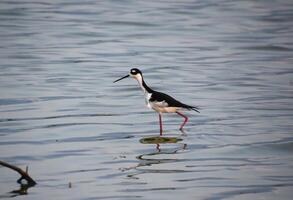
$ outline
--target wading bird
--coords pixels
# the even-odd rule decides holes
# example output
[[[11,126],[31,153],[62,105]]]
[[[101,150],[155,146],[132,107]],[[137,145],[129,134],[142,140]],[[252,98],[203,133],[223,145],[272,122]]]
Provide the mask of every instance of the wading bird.
[[[129,74],[121,78],[117,79],[114,83],[128,77],[131,77],[137,80],[140,86],[144,93],[145,97],[145,101],[148,107],[158,112],[159,116],[160,131],[160,135],[162,135],[163,130],[162,123],[162,113],[176,113],[182,117],[184,118],[184,120],[180,127],[181,132],[182,131],[184,126],[187,122],[188,121],[188,117],[178,111],[185,110],[193,110],[199,113],[198,108],[194,106],[187,105],[183,103],[180,102],[167,94],[156,91],[147,86],[143,78],[142,72],[138,69],[136,68],[132,68],[129,73]]]

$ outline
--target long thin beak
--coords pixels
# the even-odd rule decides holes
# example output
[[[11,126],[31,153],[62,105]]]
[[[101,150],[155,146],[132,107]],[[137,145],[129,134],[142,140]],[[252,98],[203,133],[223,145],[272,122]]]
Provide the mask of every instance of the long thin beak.
[[[129,74],[125,76],[114,81],[113,83],[117,82],[125,78],[129,77]]]

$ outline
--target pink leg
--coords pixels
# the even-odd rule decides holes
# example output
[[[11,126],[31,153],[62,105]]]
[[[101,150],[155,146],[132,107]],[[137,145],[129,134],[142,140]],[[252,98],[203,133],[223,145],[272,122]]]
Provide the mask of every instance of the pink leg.
[[[183,130],[184,125],[187,123],[188,119],[188,117],[177,111],[176,113],[184,118],[184,121],[180,127],[180,130]]]
[[[156,148],[158,151],[159,153],[161,151],[160,146],[160,144],[156,144]]]
[[[160,136],[162,136],[163,129],[162,126],[162,117],[160,113],[159,112],[159,116],[160,130]]]

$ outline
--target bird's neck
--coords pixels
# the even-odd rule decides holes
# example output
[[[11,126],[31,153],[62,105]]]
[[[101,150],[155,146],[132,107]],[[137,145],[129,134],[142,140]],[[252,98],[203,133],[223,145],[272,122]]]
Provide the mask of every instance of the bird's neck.
[[[142,76],[139,76],[137,79],[138,82],[140,86],[144,93],[151,93],[154,91],[152,89],[148,87],[146,83],[145,84],[144,80]]]

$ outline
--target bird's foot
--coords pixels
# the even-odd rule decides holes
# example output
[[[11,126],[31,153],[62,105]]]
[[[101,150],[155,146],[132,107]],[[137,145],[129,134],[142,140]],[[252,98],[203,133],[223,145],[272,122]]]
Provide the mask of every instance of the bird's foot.
[[[178,129],[181,131],[182,135],[186,135],[186,133],[183,128]]]

